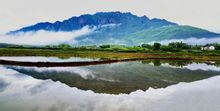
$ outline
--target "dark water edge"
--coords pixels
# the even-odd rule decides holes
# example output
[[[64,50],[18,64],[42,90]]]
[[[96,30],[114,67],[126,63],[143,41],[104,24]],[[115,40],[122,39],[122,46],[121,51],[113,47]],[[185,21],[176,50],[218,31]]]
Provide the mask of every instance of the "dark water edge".
[[[82,66],[97,65],[104,64],[108,64],[120,62],[138,61],[179,61],[181,62],[186,61],[193,62],[193,60],[185,58],[169,58],[165,59],[161,58],[153,59],[147,58],[149,59],[143,58],[135,58],[133,59],[129,59],[113,60],[107,60],[91,61],[87,61],[73,62],[69,61],[71,62],[32,62],[20,61],[4,60],[0,60],[0,64],[2,65],[6,65],[21,66],[28,66],[45,67],[67,67],[72,66],[70,67]],[[205,62],[203,63],[211,64],[211,62],[209,61],[196,61],[199,62]],[[215,62],[216,64],[220,64],[219,60],[218,62]]]

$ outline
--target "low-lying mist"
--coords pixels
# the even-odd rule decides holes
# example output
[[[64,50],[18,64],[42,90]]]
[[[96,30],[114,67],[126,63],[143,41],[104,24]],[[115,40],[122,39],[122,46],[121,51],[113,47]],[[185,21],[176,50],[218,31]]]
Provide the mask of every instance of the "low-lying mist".
[[[194,38],[180,39],[173,39],[167,40],[157,41],[151,42],[149,43],[160,42],[161,44],[165,44],[166,45],[172,42],[182,42],[187,43],[193,45],[203,45],[211,43],[220,43],[220,37],[217,37],[213,38]]]
[[[3,43],[13,44],[22,45],[34,45],[38,46],[47,45],[59,44],[71,42],[73,44],[77,42],[75,39],[76,38],[80,36],[88,34],[93,32],[94,29],[90,29],[89,26],[86,26],[82,28],[82,29],[70,32],[58,32],[46,31],[40,30],[42,31],[32,32],[22,33],[11,35],[0,35],[0,42]]]
[[[67,44],[74,45],[84,45],[80,43],[82,42],[87,45],[99,45],[103,44],[120,45],[129,45],[127,46],[135,45],[139,45],[145,43],[152,44],[156,42],[166,45],[172,42],[182,42],[187,43],[193,45],[203,45],[211,43],[220,43],[220,37],[210,38],[197,38],[193,37],[184,39],[172,39],[153,41],[138,42],[132,41],[128,41],[127,42],[126,37],[122,38],[112,37],[105,40],[104,41],[104,38],[102,43],[99,42],[100,40],[96,38],[92,38],[92,36],[87,36],[86,38],[82,39],[76,39],[82,36],[96,32],[100,31],[96,29],[98,29],[106,27],[113,27],[117,25],[113,24],[109,24],[111,25],[106,25],[95,27],[97,26],[86,26],[78,30],[77,30],[70,32],[60,32],[46,31],[42,30],[35,32],[30,32],[14,34],[6,35],[0,35],[0,43],[4,43],[22,45],[44,46],[47,45],[57,45],[65,43]],[[153,37],[152,40],[154,39]]]

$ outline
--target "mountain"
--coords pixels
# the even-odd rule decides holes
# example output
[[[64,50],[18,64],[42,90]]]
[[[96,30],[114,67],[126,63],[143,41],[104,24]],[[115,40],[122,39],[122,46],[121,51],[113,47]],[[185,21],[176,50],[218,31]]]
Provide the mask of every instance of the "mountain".
[[[113,24],[120,24],[124,26],[134,26],[141,25],[142,27],[143,28],[156,27],[154,28],[169,25],[176,25],[175,23],[169,22],[163,19],[154,19],[150,20],[147,16],[139,17],[130,13],[112,12],[100,12],[93,15],[88,14],[82,15],[78,17],[73,17],[69,19],[62,21],[57,21],[54,23],[45,22],[39,23],[36,24],[31,26],[25,27],[15,31],[11,31],[10,33],[26,32],[31,31],[37,31],[41,30],[52,31],[72,31],[80,29],[85,26],[99,26]]]
[[[174,26],[170,26],[162,27],[154,29],[147,29],[139,31],[136,32],[131,34],[125,38],[125,40],[130,41],[132,41],[138,43],[150,41],[159,41],[163,40],[180,39],[185,39],[190,37],[194,37],[199,39],[200,38],[207,38],[220,37],[220,35],[216,33],[215,33],[202,29],[190,26],[182,25],[178,25]]]
[[[4,43],[0,43],[0,48],[6,48],[19,47],[23,47],[20,45],[10,44]]]
[[[22,32],[22,33],[31,32],[35,32],[41,30],[57,32],[61,31],[64,32],[68,32],[78,30],[86,26],[87,26],[91,29],[95,29],[92,33],[85,35],[76,38],[79,44],[78,45],[104,44],[139,44],[144,42],[148,42],[158,40],[173,39],[188,38],[192,37],[199,38],[207,37],[209,38],[216,37],[220,36],[220,34],[213,33],[202,29],[189,26],[182,26],[164,19],[160,19],[156,18],[150,19],[145,16],[140,17],[130,13],[112,12],[100,12],[93,15],[88,14],[82,15],[78,17],[73,17],[63,21],[57,21],[53,23],[46,22],[38,23],[34,25],[25,27],[14,31],[9,32],[8,34],[16,34]]]

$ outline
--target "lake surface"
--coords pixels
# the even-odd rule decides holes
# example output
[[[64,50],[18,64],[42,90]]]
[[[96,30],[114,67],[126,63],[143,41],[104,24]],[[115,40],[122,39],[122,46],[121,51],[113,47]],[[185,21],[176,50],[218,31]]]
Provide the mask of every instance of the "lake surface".
[[[214,110],[220,106],[211,102],[215,102],[219,103],[220,99],[214,96],[219,94],[220,88],[217,83],[220,81],[220,68],[218,62],[201,62],[183,61],[151,60],[147,61],[142,61],[122,62],[107,64],[94,65],[78,67],[26,67],[22,66],[0,65],[0,111],[40,111],[44,110],[52,111],[61,110],[65,111],[78,110],[98,110],[102,111],[107,110],[133,110],[144,111],[148,110],[157,111],[156,104],[165,102],[165,105],[172,105],[174,109],[167,109],[170,111],[176,111],[175,107],[181,107],[181,104],[174,106],[175,102],[179,103],[184,102],[182,109],[189,110],[188,108],[198,107],[198,111],[209,110],[206,108],[212,108],[212,111],[216,111]],[[72,58],[64,59],[53,57],[0,57],[1,60],[11,60],[37,62],[57,62],[90,61],[97,60],[99,59],[79,58]],[[199,106],[192,106],[188,105],[198,98],[204,99],[204,101],[200,101]],[[212,103],[204,108],[204,104],[207,105],[205,99],[209,99],[208,103]],[[162,105],[161,108],[166,109],[167,107]],[[184,101],[189,101],[186,105]],[[184,98],[180,97],[182,94]]]
[[[6,56],[2,56],[1,58],[0,56],[0,60],[7,60],[16,61],[20,61],[35,62],[67,62],[82,61],[96,61],[100,59],[81,58],[79,57],[61,58],[55,57],[50,57],[36,56],[38,57],[34,56],[28,56],[30,57],[25,56],[15,57],[11,56],[11,57]]]

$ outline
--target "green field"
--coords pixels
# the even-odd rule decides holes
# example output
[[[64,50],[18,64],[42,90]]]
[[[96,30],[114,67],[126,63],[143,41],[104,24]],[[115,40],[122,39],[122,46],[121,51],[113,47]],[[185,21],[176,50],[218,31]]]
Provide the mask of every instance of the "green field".
[[[125,52],[110,50],[99,50],[79,49],[40,49],[34,48],[36,49],[30,48],[0,48],[0,56],[45,56],[47,57],[52,56],[62,58],[76,57],[89,58],[98,58],[108,60],[115,60],[134,59],[167,59],[186,60],[200,60],[209,61],[207,60],[219,61],[220,59],[220,51],[210,51],[190,50],[184,50],[176,52],[165,51],[157,50],[152,50],[148,51],[146,50],[142,50],[134,52]]]

